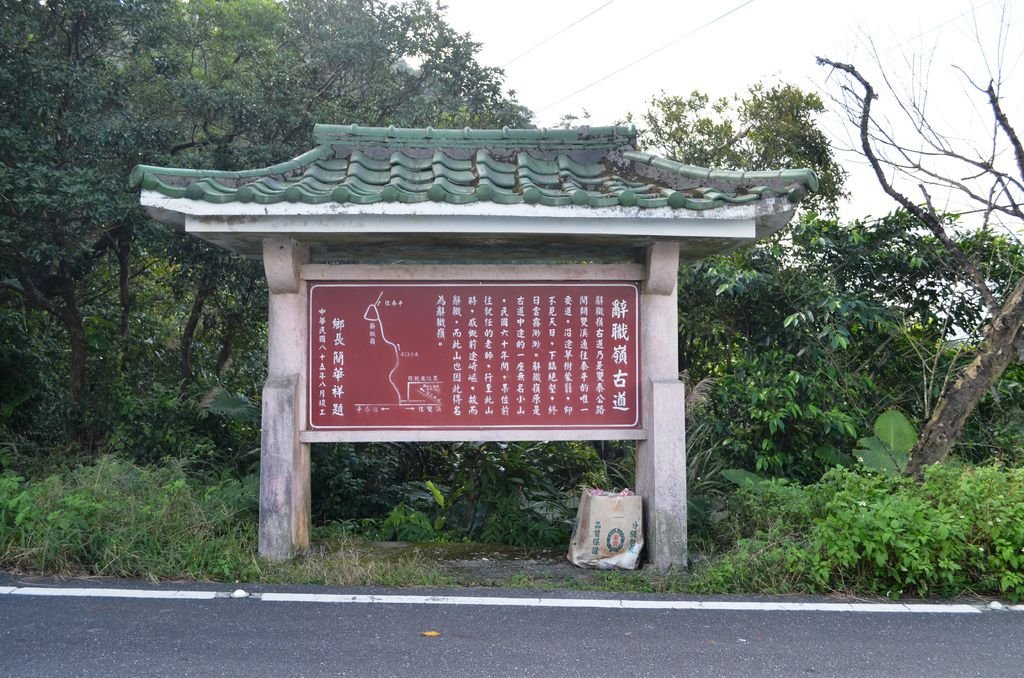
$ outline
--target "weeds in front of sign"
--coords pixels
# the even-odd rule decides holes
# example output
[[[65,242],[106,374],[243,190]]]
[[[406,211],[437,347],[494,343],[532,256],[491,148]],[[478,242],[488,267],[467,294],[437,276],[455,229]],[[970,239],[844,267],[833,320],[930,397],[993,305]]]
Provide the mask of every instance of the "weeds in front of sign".
[[[1008,469],[994,465],[976,467],[948,464],[929,467],[922,482],[894,474],[837,468],[827,472],[819,482],[804,487],[771,480],[738,491],[733,497],[729,522],[736,539],[732,546],[697,569],[685,586],[692,592],[751,592],[777,593],[838,591],[875,594],[888,597],[975,594],[1002,595],[1014,601],[1024,596],[1024,469]]]
[[[398,503],[381,523],[375,536],[385,540],[420,542],[441,540],[444,533],[438,528],[443,527],[443,518],[432,519],[424,513],[418,510],[408,508],[404,503]]]
[[[607,485],[608,478],[592,446],[578,443],[460,443],[421,445],[375,445],[368,455],[358,455],[351,446],[335,446],[314,454],[314,516],[323,524],[337,521],[347,525],[351,532],[372,540],[431,541],[475,541],[518,546],[561,545],[568,542],[580,485]],[[317,480],[318,470],[331,468],[334,478]],[[392,500],[388,508],[381,510],[381,497]]]
[[[456,583],[436,563],[416,550],[397,545],[393,548],[371,546],[363,540],[332,529],[327,537],[322,530],[317,536],[317,544],[307,552],[287,562],[269,564],[261,581],[270,583],[309,584],[340,586],[365,586],[369,585],[402,587],[417,586],[450,586]]]
[[[0,567],[15,571],[69,576],[86,575],[348,585],[445,586],[471,581],[520,586],[558,586],[615,591],[711,593],[804,593],[839,592],[897,597],[972,593],[1024,598],[1024,469],[948,464],[928,469],[922,482],[868,469],[832,469],[818,482],[805,485],[770,479],[740,489],[730,497],[726,518],[716,524],[716,551],[699,560],[691,573],[595,572],[587,578],[535,570],[526,576],[513,564],[496,576],[489,562],[511,557],[460,541],[464,533],[450,531],[463,517],[460,493],[435,483],[419,488],[428,498],[426,517],[417,519],[409,508],[395,524],[418,524],[426,532],[449,540],[449,544],[370,543],[353,534],[380,528],[378,521],[357,521],[316,530],[313,550],[287,563],[266,563],[256,557],[256,482],[188,473],[183,461],[142,468],[113,457],[104,457],[39,480],[27,480],[8,471],[0,475]],[[480,496],[480,533],[498,528],[526,536],[531,528],[510,518],[537,496],[517,489],[504,494],[508,505]],[[505,481],[518,489],[516,465],[507,465]],[[461,575],[449,565],[470,562],[475,570]],[[518,459],[498,449],[486,452],[493,459]]]
[[[183,462],[171,462],[159,467],[140,467],[106,455],[92,463],[32,482],[8,472],[0,477],[0,566],[16,571],[68,575],[245,580],[261,577],[264,566],[255,557],[257,494],[254,478],[245,481],[188,476]]]

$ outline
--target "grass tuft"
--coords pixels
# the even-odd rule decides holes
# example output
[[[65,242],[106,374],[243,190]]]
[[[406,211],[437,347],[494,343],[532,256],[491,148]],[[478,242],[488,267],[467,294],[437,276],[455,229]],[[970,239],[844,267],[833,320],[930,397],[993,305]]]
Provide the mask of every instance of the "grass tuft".
[[[256,479],[198,479],[187,476],[182,463],[170,462],[160,467],[139,467],[112,456],[104,456],[91,463],[35,482],[10,474],[0,475],[0,567],[18,572],[71,576],[143,577],[151,580],[173,578],[233,581],[261,578],[265,566],[255,557],[257,502]]]

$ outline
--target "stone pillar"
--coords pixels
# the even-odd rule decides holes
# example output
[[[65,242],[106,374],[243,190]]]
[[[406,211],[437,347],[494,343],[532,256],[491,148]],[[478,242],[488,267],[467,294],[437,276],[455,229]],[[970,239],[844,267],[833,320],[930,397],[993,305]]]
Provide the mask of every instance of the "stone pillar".
[[[646,276],[641,293],[641,342],[643,415],[647,438],[637,443],[637,492],[643,497],[645,546],[649,566],[662,571],[672,568],[685,568],[687,560],[687,526],[684,385],[678,378],[677,282],[679,259],[679,243],[657,242],[648,247]]]
[[[306,405],[306,377],[307,315],[306,286],[300,276],[301,265],[308,260],[308,250],[289,239],[264,239],[263,258],[269,291],[268,336],[268,376],[263,390],[260,480],[259,554],[271,560],[286,560],[309,545],[310,521],[310,448],[299,440]]]

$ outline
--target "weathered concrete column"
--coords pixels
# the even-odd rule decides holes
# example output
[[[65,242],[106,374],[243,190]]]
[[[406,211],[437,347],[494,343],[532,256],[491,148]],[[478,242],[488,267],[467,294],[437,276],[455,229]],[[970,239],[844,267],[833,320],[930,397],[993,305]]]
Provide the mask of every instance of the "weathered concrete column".
[[[310,527],[310,445],[301,443],[299,437],[305,410],[307,325],[306,286],[300,276],[301,265],[308,260],[308,250],[289,239],[265,239],[263,243],[263,260],[269,289],[268,338],[268,376],[263,390],[260,483],[259,555],[272,560],[282,560],[292,557],[297,550],[308,548]]]
[[[641,343],[644,426],[647,432],[647,439],[637,443],[637,492],[643,497],[645,544],[649,566],[659,570],[685,567],[687,560],[686,464],[684,406],[685,387],[678,377],[677,283],[679,259],[679,244],[671,242],[658,242],[648,247],[646,277],[641,294]]]

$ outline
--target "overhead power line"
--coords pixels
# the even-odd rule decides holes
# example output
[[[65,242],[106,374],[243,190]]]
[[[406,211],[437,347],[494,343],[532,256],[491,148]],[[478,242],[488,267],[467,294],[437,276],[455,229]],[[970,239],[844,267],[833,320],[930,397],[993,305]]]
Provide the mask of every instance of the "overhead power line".
[[[539,109],[535,112],[540,113],[545,111],[627,70],[683,40],[716,23],[752,3],[755,0],[746,0],[733,8],[669,42],[604,76]]]
[[[501,66],[506,67],[566,32],[614,2],[616,0],[609,0],[567,26],[552,34],[538,43],[529,48]]]
[[[884,50],[881,54],[887,54],[908,44],[928,34],[936,31],[962,18],[975,13],[979,10],[989,5],[993,4],[994,0],[989,0],[980,5],[974,6],[963,12],[943,22],[906,39]]]

